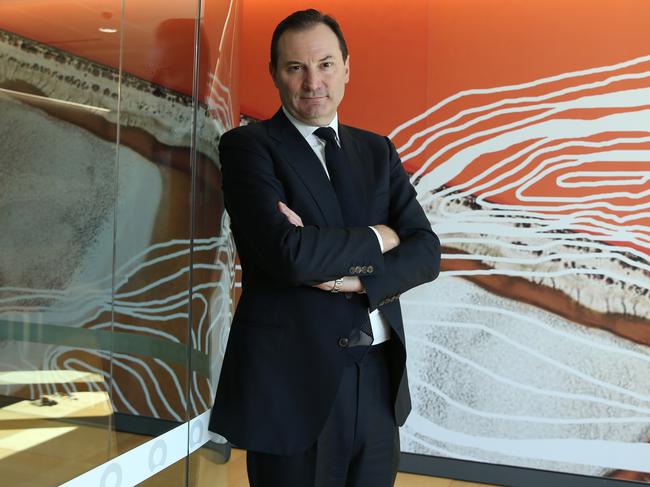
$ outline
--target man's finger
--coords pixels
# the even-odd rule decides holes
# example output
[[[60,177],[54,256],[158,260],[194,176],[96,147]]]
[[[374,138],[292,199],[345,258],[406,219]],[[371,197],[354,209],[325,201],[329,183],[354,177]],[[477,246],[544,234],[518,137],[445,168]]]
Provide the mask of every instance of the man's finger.
[[[315,284],[311,287],[314,287],[322,290],[329,291],[334,287],[334,281],[328,281],[317,284]]]
[[[289,208],[287,205],[280,201],[277,206],[279,211],[287,218],[290,223],[296,226],[303,227],[303,223],[299,215]]]

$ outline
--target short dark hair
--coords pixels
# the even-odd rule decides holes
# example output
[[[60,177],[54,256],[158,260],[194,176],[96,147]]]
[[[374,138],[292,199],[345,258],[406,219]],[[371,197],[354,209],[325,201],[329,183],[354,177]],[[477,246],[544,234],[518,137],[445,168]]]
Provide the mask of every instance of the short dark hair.
[[[278,56],[278,43],[282,34],[287,31],[297,31],[306,30],[318,24],[324,24],[330,28],[337,37],[344,62],[348,58],[348,50],[346,42],[341,29],[337,21],[332,17],[314,9],[306,9],[308,10],[297,11],[288,16],[277,25],[272,36],[270,56],[271,67],[275,70],[277,66]]]

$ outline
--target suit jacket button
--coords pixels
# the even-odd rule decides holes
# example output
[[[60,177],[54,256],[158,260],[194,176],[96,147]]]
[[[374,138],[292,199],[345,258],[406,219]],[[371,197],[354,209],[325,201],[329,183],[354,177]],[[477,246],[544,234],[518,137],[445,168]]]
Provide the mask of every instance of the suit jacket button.
[[[342,337],[338,339],[338,344],[341,348],[345,348],[348,347],[349,343],[349,339],[346,337]]]
[[[354,269],[355,273],[357,274],[361,273],[361,268],[360,266],[356,266]]]
[[[368,266],[367,267],[367,272],[371,274],[372,272],[373,274],[374,268],[372,265],[370,265]]]
[[[355,273],[355,267],[353,266],[352,265],[349,269],[349,274],[352,275]]]
[[[362,266],[361,269],[361,273],[363,274],[367,273],[367,268],[366,266]]]

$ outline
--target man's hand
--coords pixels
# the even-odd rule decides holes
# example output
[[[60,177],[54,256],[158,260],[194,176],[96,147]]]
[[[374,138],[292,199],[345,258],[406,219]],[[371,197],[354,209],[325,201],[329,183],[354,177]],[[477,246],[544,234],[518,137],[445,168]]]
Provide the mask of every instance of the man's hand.
[[[380,234],[384,245],[384,253],[399,245],[399,238],[393,230],[384,225],[378,225],[374,227]],[[344,276],[342,285],[338,292],[344,292],[365,293],[365,289],[359,278],[355,276]],[[280,200],[277,205],[277,209],[284,215],[291,224],[298,227],[305,227],[299,215],[292,210]],[[313,285],[313,287],[329,292],[334,288],[335,281],[327,281],[322,283]]]
[[[295,226],[300,227],[305,227],[299,215],[292,210],[285,204],[283,202],[279,201],[277,205],[278,210],[286,217],[289,222]]]
[[[343,283],[339,291],[339,292],[343,292],[364,293],[365,289],[359,278],[355,276],[343,276]],[[312,286],[319,289],[330,292],[333,288],[335,283],[334,281],[328,281],[321,283]]]
[[[400,242],[399,236],[396,233],[396,232],[389,227],[385,225],[379,224],[372,227],[378,232],[382,240],[383,246],[383,254],[399,246]]]

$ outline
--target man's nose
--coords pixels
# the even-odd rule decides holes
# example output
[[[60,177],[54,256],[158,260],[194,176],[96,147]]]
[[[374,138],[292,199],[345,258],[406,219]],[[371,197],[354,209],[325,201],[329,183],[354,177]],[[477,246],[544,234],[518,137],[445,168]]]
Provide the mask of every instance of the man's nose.
[[[306,69],[303,81],[303,90],[312,92],[318,90],[321,84],[321,80],[318,72],[312,69]]]

